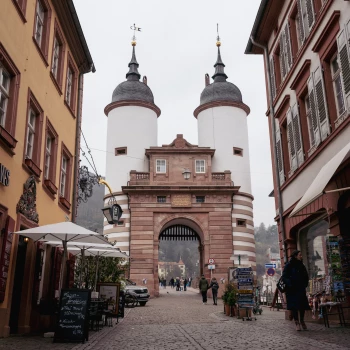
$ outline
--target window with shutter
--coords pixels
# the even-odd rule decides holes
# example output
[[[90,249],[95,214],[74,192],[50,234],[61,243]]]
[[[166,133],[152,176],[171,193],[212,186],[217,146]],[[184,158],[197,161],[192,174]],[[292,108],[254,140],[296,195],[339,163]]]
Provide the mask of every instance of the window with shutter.
[[[281,185],[285,182],[284,168],[283,165],[283,156],[281,139],[281,135],[279,126],[277,120],[276,125],[276,148],[277,164],[279,175],[280,186]]]
[[[300,123],[300,119],[298,110],[298,106],[299,105],[295,104],[292,109],[292,113],[293,129],[294,138],[298,168],[304,161],[304,156],[302,142]]]
[[[270,67],[271,81],[272,99],[274,100],[276,96],[276,84],[275,73],[274,60],[272,56],[270,59]]]
[[[322,142],[328,136],[330,132],[329,127],[329,122],[328,113],[325,96],[325,92],[323,79],[321,66],[314,71],[314,83],[316,94],[317,112]]]
[[[284,31],[282,31],[280,38],[280,51],[279,56],[281,72],[281,80],[283,81],[287,73],[286,63],[285,56],[285,44]]]
[[[349,44],[346,39],[346,34],[344,29],[338,36],[337,40],[338,48],[339,58],[338,62],[340,65],[342,80],[344,88],[345,100],[346,109],[350,114],[350,49]],[[348,23],[348,36],[350,40],[350,20]]]
[[[297,0],[298,16],[298,20],[299,38],[302,46],[303,42],[304,43],[306,35],[305,32],[304,27],[304,21],[305,19],[303,15],[303,1],[305,0]]]
[[[289,71],[291,67],[293,62],[292,51],[291,43],[290,32],[289,23],[287,23],[284,30],[285,34],[285,46],[286,60],[288,71]]]
[[[310,32],[315,22],[315,16],[314,9],[313,0],[305,0],[306,3],[305,4],[307,16],[307,21],[309,32]]]
[[[294,134],[293,130],[292,115],[291,109],[289,109],[287,113],[287,137],[289,153],[290,163],[290,169],[289,176],[291,176],[297,168],[298,167],[297,162],[295,146]]]
[[[307,86],[308,84],[308,94],[309,110],[308,112],[310,116],[310,119],[312,127],[313,135],[311,136],[310,134],[310,143],[312,146],[309,152],[309,155],[313,148],[313,147],[317,147],[319,145],[320,141],[320,133],[317,118],[316,104],[315,95],[312,76],[311,76],[308,81]]]

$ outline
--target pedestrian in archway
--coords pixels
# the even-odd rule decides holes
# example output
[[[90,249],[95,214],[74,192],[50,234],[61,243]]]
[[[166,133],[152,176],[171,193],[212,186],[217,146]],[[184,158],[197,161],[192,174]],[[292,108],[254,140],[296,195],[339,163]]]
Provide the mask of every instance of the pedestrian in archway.
[[[212,288],[213,305],[217,305],[217,297],[218,293],[219,285],[215,277],[213,277],[210,284],[208,289]]]
[[[209,285],[208,281],[207,280],[204,275],[203,273],[202,276],[199,282],[199,289],[202,295],[202,298],[203,304],[207,304],[207,292]]]
[[[306,294],[306,289],[308,285],[309,279],[307,271],[302,261],[302,255],[299,250],[295,250],[292,254],[289,262],[285,266],[283,271],[282,278],[286,286],[287,309],[292,311],[293,318],[295,322],[297,332],[301,330],[300,324],[305,331],[307,328],[304,319],[305,310],[310,310],[310,308]]]
[[[170,281],[171,288],[174,288],[175,282],[173,276]]]

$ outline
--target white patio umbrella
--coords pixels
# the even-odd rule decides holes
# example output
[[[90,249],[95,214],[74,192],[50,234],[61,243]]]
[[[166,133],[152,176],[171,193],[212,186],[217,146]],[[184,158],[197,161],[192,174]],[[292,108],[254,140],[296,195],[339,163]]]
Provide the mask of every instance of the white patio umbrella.
[[[59,222],[61,223],[50,224],[15,232],[14,233],[33,239],[35,242],[40,241],[48,242],[49,241],[59,241],[62,245],[64,249],[64,253],[62,261],[61,272],[60,277],[59,290],[61,289],[63,280],[63,272],[67,257],[67,246],[69,242],[77,244],[82,243],[86,245],[92,246],[95,244],[105,244],[113,247],[104,236],[96,232],[88,230],[78,225],[71,222]]]

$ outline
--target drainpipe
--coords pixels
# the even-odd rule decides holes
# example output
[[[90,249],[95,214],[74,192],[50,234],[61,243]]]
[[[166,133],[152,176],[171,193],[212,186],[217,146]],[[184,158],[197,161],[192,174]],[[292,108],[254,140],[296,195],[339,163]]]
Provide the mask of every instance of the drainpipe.
[[[73,185],[73,198],[72,209],[73,207],[72,214],[72,222],[75,223],[77,215],[77,199],[79,188],[78,190],[79,182],[78,183],[79,175],[79,170],[80,156],[79,158],[80,150],[80,137],[81,133],[82,113],[82,108],[83,86],[83,73],[79,73],[78,82],[78,92],[77,109],[78,107],[77,114],[76,132],[75,149],[74,168],[73,175],[74,173]]]
[[[273,149],[273,156],[275,165],[274,170],[277,186],[277,196],[279,215],[280,226],[283,245],[284,261],[286,264],[287,260],[287,253],[285,241],[286,238],[284,226],[283,210],[283,206],[280,181],[278,169],[278,164],[276,146],[276,134],[275,117],[275,113],[273,103],[272,92],[271,71],[268,50],[267,46],[257,43],[251,34],[250,39],[254,45],[264,50],[264,54],[266,67],[267,71],[267,79],[269,95],[270,122],[271,126],[272,133]]]

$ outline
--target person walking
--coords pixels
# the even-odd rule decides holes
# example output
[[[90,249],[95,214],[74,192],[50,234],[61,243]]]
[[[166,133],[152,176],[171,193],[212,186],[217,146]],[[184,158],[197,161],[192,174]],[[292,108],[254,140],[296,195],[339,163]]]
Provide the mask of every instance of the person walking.
[[[202,298],[203,304],[207,304],[207,292],[209,285],[208,281],[207,280],[204,276],[204,274],[203,273],[199,282],[199,289],[202,295]]]
[[[299,250],[295,250],[291,255],[291,258],[289,262],[287,262],[283,270],[282,279],[286,285],[287,310],[291,310],[294,321],[296,326],[296,330],[299,331],[303,328],[303,330],[307,330],[307,327],[304,321],[305,310],[310,310],[310,308],[306,294],[306,290],[309,281],[309,277],[305,266],[302,261],[302,255]]]
[[[188,281],[186,277],[185,276],[184,283],[184,291],[186,291]]]
[[[218,293],[219,285],[215,277],[213,277],[209,286],[208,289],[212,288],[213,305],[217,305],[217,297]]]

